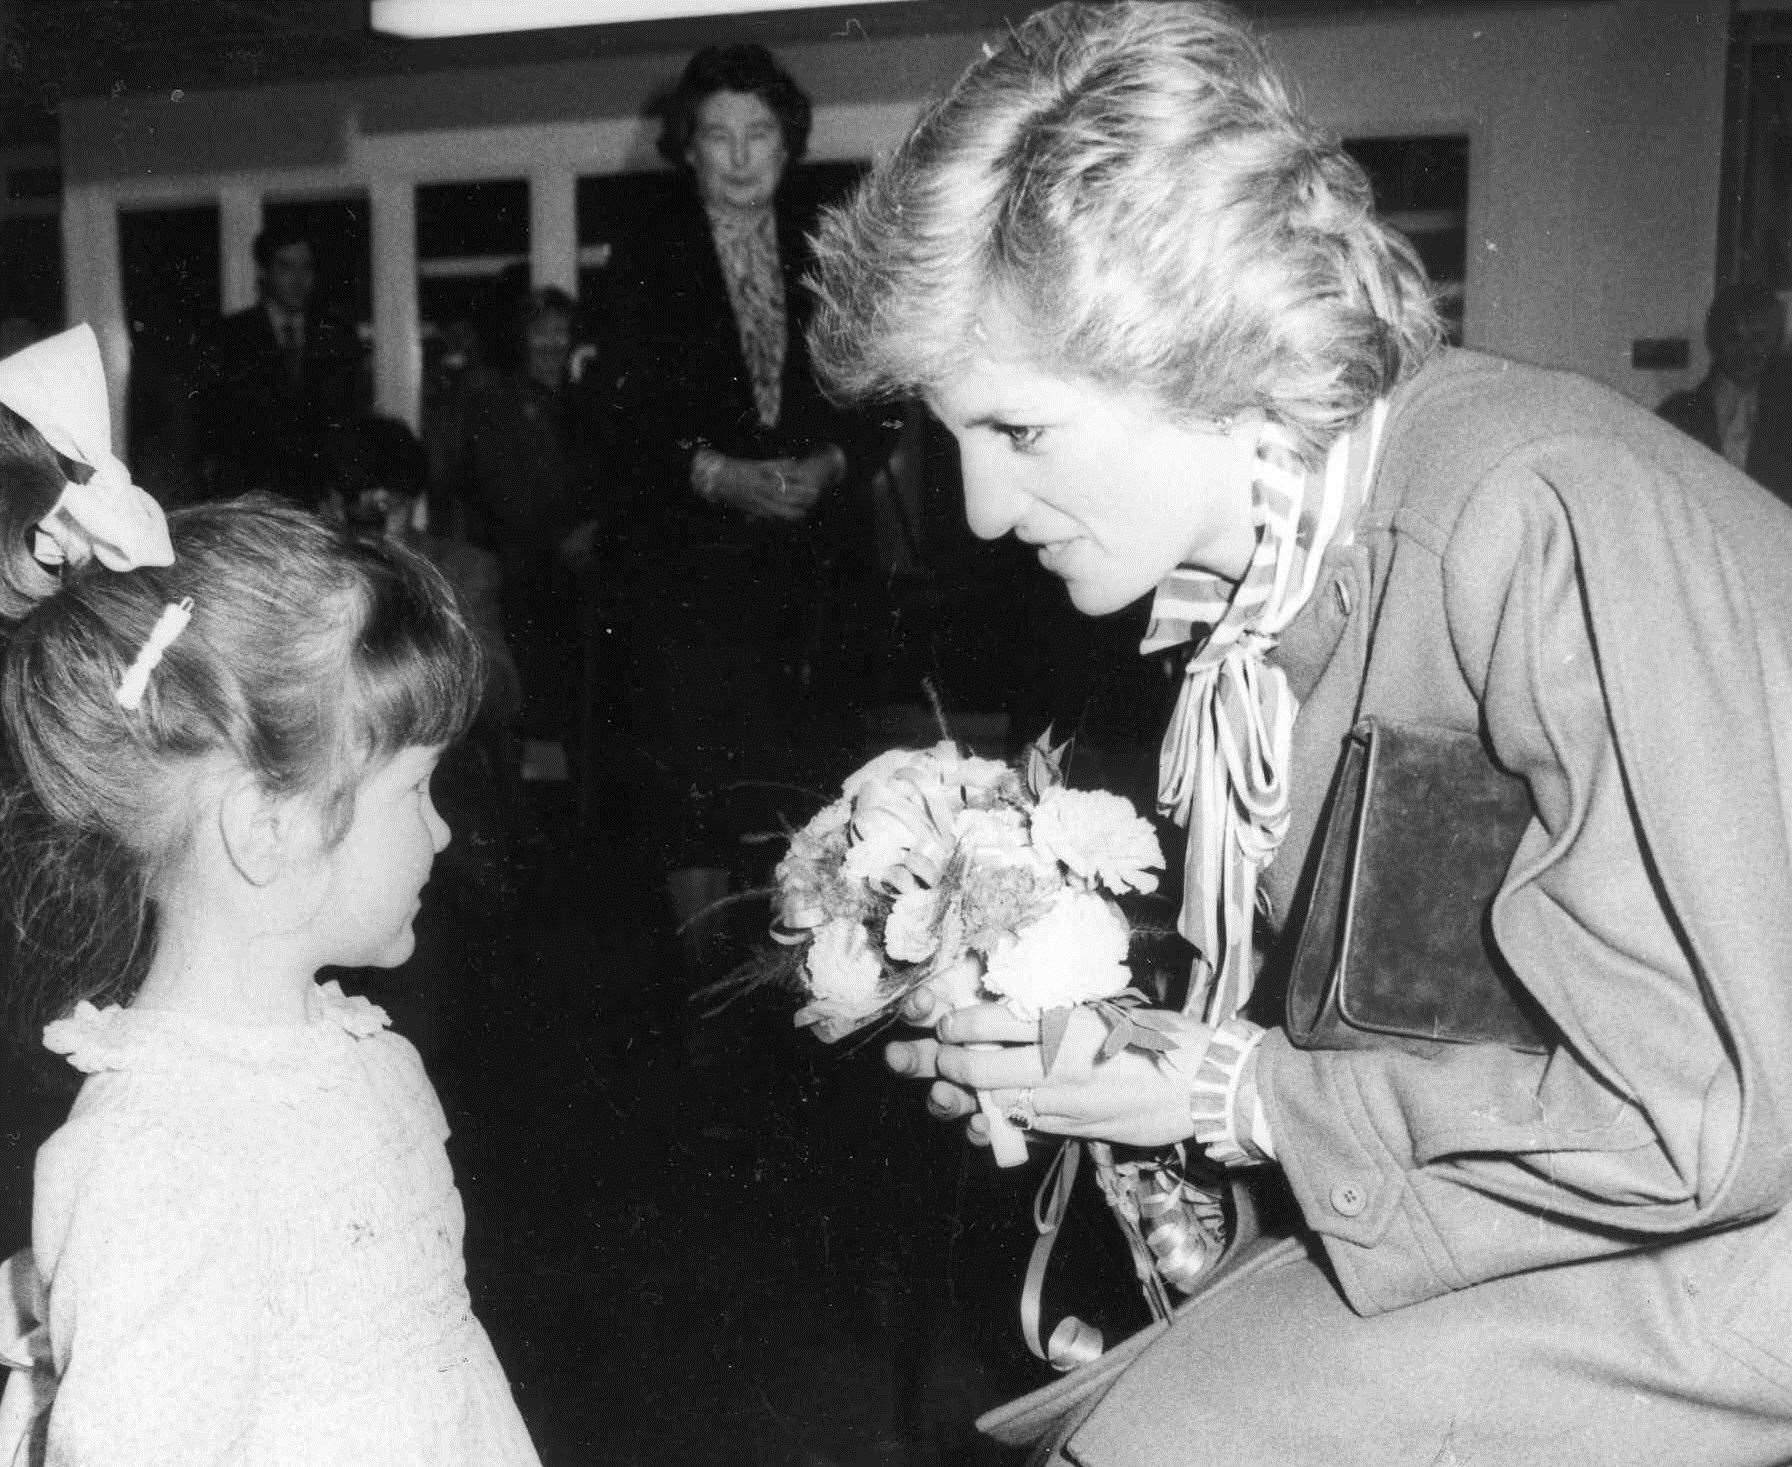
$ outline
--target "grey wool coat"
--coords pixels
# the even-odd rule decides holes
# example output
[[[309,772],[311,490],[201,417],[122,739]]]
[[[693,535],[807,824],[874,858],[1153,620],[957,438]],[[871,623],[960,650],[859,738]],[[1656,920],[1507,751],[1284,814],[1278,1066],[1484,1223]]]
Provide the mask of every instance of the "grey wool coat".
[[[1276,911],[1287,911],[1347,730],[1361,713],[1482,732],[1497,761],[1527,780],[1536,812],[1493,908],[1493,931],[1513,969],[1562,1035],[1550,1054],[1456,1045],[1340,1051],[1301,1050],[1276,1031],[1262,1045],[1259,1080],[1279,1158],[1310,1232],[1259,1248],[1163,1328],[1097,1363],[1056,1457],[1095,1467],[1123,1464],[1768,1464],[1792,1461],[1792,922],[1792,512],[1719,458],[1617,395],[1583,380],[1463,352],[1443,352],[1395,394],[1367,511],[1275,654],[1303,701],[1295,732],[1294,823],[1264,882]]]

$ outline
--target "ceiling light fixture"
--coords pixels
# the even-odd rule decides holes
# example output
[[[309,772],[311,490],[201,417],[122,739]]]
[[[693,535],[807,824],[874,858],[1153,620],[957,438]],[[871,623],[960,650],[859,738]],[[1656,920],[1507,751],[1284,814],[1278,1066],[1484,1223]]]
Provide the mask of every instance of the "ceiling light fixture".
[[[812,9],[842,0],[370,0],[372,29],[379,33],[409,39],[439,38],[733,14]],[[900,0],[850,0],[854,4],[888,4]]]

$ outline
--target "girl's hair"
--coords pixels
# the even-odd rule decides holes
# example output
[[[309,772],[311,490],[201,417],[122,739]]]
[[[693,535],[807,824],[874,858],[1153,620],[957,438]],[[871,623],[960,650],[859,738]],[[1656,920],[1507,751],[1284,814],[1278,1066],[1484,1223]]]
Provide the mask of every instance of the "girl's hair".
[[[763,101],[779,122],[789,161],[798,162],[805,154],[812,125],[812,106],[808,96],[765,47],[754,42],[702,48],[692,56],[675,87],[653,104],[651,110],[662,122],[657,144],[661,156],[678,168],[689,170],[687,155],[695,137],[699,107],[711,96],[723,92],[754,94]]]
[[[53,582],[29,555],[28,503],[44,499],[37,482],[46,447],[35,429],[15,418],[0,421],[0,592],[13,608],[0,690],[12,777],[0,838],[6,978],[22,1024],[63,1011],[80,998],[127,998],[148,964],[153,899],[199,816],[196,781],[222,764],[249,772],[268,794],[313,800],[332,840],[347,831],[359,782],[372,767],[407,747],[448,744],[465,732],[477,707],[483,673],[480,650],[442,577],[424,560],[394,542],[362,542],[285,503],[263,495],[179,510],[168,517],[175,564],[115,573],[94,564]],[[153,670],[141,706],[127,711],[116,699],[120,683],[168,605],[191,598],[191,618]]]
[[[1255,409],[1292,430],[1310,459],[1430,353],[1443,337],[1430,289],[1413,249],[1376,218],[1363,170],[1300,115],[1256,38],[1226,6],[1192,3],[1059,4],[1024,21],[923,115],[897,152],[879,164],[854,198],[822,221],[812,282],[820,300],[810,337],[817,370],[837,397],[857,398],[926,392],[961,370],[976,350],[979,316],[994,304],[1011,311],[1038,346],[1038,365],[1121,389],[1143,390],[1180,417],[1224,417]]]

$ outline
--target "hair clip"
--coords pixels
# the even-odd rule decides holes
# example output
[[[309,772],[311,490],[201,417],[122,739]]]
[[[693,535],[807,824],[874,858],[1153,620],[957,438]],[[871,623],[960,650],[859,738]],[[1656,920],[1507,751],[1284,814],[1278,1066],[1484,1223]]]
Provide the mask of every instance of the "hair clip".
[[[167,604],[145,642],[121,680],[115,695],[117,703],[127,711],[139,708],[146,693],[150,674],[161,661],[167,649],[188,625],[194,605],[192,598],[188,597],[178,602]]]

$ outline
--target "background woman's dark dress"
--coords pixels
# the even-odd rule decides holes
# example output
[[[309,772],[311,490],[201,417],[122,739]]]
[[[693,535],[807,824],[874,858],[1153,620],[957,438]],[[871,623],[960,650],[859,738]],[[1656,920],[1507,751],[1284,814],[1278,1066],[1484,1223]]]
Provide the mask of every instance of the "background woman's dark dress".
[[[871,536],[867,482],[894,445],[894,430],[876,414],[842,411],[827,402],[813,382],[804,335],[809,313],[801,278],[809,260],[802,221],[779,207],[778,241],[787,305],[781,412],[773,428],[761,424],[726,285],[703,208],[693,199],[619,252],[613,334],[619,344],[615,460],[619,486],[611,539],[631,610],[631,717],[641,840],[658,848],[665,869],[737,864],[739,830],[765,817],[764,804],[735,788],[788,781],[824,789],[849,728],[870,647],[863,607],[868,588]],[[801,522],[758,520],[699,498],[690,485],[691,458],[701,447],[752,460],[802,455],[832,443],[847,455],[846,475]]]

